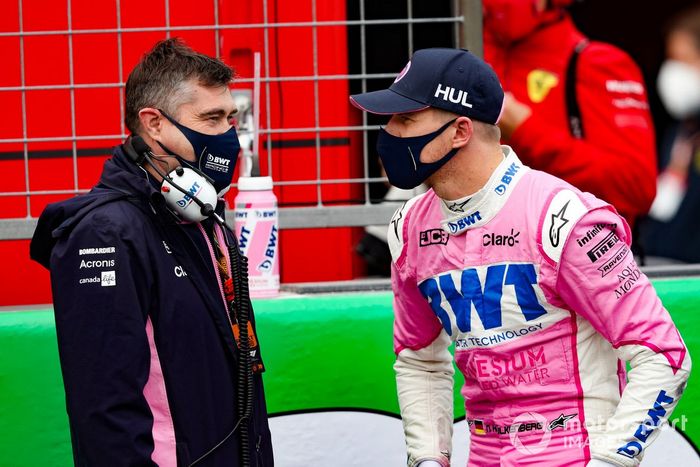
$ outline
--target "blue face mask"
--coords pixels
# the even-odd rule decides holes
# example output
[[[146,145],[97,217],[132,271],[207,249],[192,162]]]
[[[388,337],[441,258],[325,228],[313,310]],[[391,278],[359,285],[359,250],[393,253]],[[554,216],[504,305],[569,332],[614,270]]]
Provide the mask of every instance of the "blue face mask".
[[[420,136],[403,138],[391,135],[381,127],[377,142],[377,150],[380,157],[390,183],[394,186],[404,189],[412,189],[418,186],[450,160],[458,152],[459,148],[454,148],[439,160],[431,163],[420,162],[420,155],[425,146],[437,137],[454,122],[455,118],[434,132]]]
[[[194,163],[183,159],[159,142],[158,143],[167,153],[176,157],[184,165],[199,171],[209,178],[218,194],[222,195],[230,186],[240,150],[240,144],[234,126],[223,134],[213,135],[204,134],[191,129],[179,123],[161,110],[162,114],[174,125],[180,130],[193,147],[196,159]]]

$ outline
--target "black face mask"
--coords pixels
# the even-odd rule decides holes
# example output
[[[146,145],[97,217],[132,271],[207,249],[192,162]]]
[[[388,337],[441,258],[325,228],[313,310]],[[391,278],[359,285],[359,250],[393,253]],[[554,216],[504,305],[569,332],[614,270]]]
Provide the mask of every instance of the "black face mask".
[[[212,180],[216,192],[221,196],[230,186],[240,150],[240,146],[235,127],[232,127],[224,133],[216,135],[207,135],[191,129],[179,123],[161,110],[162,114],[181,131],[193,147],[196,159],[194,163],[183,159],[180,155],[175,154],[159,142],[158,144],[168,153],[177,157],[181,164],[198,169]]]
[[[377,149],[390,183],[394,186],[404,189],[412,189],[418,186],[450,160],[458,152],[459,148],[454,148],[436,162],[426,163],[420,161],[421,151],[433,140],[449,127],[457,119],[455,118],[444,125],[434,132],[424,135],[404,138],[391,135],[381,127],[377,142]]]

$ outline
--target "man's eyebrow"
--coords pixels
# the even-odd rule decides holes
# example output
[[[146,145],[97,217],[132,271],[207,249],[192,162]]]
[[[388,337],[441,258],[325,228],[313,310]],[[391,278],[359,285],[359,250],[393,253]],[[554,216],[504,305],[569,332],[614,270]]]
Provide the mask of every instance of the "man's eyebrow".
[[[227,116],[231,116],[238,112],[235,107],[229,114],[225,109],[221,108],[215,108],[213,109],[207,109],[202,111],[198,113],[198,117],[203,118],[214,117]]]

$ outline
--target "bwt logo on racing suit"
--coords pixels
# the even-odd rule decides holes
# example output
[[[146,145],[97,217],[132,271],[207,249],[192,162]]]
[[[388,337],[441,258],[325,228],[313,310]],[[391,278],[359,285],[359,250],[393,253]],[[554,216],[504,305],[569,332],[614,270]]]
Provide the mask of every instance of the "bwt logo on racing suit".
[[[538,300],[533,285],[537,284],[537,275],[533,264],[501,264],[488,266],[483,286],[475,267],[461,271],[461,286],[458,292],[451,274],[447,273],[424,281],[418,287],[441,322],[446,332],[452,336],[452,324],[448,315],[441,305],[443,295],[455,314],[457,328],[462,332],[471,332],[472,303],[483,325],[484,330],[494,329],[502,326],[502,317],[501,300],[505,286],[512,286],[518,303],[526,321],[532,321],[547,313]]]
[[[653,406],[647,413],[648,417],[637,429],[634,435],[637,441],[631,441],[622,447],[618,448],[617,453],[629,458],[633,458],[637,456],[642,452],[643,448],[642,444],[646,443],[649,437],[658,427],[662,419],[667,413],[664,405],[668,406],[675,401],[672,397],[667,396],[666,391],[661,389]]]
[[[474,213],[466,215],[460,219],[455,222],[449,222],[448,224],[451,232],[455,233],[464,229],[467,227],[472,225],[478,221],[481,221],[482,219],[479,211],[474,212]]]
[[[501,182],[494,190],[498,195],[503,195],[506,191],[508,186],[520,168],[516,163],[512,163],[508,168],[502,177]]]
[[[191,187],[187,190],[188,194],[187,194],[181,199],[177,201],[178,207],[185,208],[191,201],[193,196],[197,196],[197,195],[202,188],[196,180]]]

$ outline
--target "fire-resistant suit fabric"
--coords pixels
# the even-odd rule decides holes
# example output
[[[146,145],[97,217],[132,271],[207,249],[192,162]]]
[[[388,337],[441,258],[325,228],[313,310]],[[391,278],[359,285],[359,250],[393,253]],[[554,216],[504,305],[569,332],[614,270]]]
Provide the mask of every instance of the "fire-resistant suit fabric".
[[[463,212],[451,212],[432,190],[412,199],[397,211],[389,227],[395,314],[394,339],[398,393],[411,467],[429,458],[449,466],[453,420],[453,359],[447,347],[455,343],[454,361],[466,380],[462,389],[471,439],[469,465],[531,465],[584,466],[592,457],[620,466],[637,466],[645,449],[657,436],[659,426],[667,420],[683,392],[690,369],[690,358],[678,331],[646,276],[639,270],[630,251],[630,228],[610,205],[550,175],[527,168],[508,146],[502,147],[506,156],[483,188],[465,204]],[[626,375],[626,362],[632,370]]]

